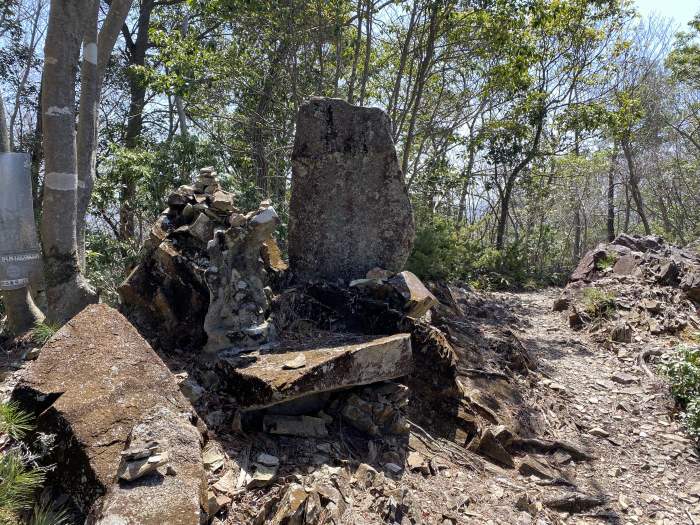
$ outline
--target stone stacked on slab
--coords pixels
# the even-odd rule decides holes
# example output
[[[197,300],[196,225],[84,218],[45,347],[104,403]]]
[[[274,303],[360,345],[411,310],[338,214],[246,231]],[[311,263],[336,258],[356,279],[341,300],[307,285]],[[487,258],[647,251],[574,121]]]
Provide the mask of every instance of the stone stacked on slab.
[[[301,106],[298,114],[292,162],[293,166],[289,228],[289,255],[291,268],[298,279],[351,280],[364,277],[368,270],[378,266],[396,272],[402,270],[411,251],[414,237],[414,224],[411,205],[392,137],[390,121],[384,110],[353,106],[340,99],[312,98]]]
[[[56,435],[54,482],[70,495],[88,518],[87,523],[113,524],[119,523],[200,525],[206,486],[199,433],[193,422],[195,418],[191,407],[180,391],[173,375],[146,342],[121,314],[106,305],[91,305],[63,326],[44,347],[38,359],[28,366],[12,396],[29,412],[38,414],[37,430]],[[134,464],[144,459],[146,466]],[[158,464],[153,468],[148,467],[149,462]]]

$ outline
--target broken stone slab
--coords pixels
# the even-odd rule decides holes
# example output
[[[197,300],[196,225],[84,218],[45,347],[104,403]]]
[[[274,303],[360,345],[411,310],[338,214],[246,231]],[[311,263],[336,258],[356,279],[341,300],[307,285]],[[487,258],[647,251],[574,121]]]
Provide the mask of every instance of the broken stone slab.
[[[680,283],[680,287],[690,299],[699,303],[700,303],[700,266],[693,266],[686,271],[684,276]]]
[[[535,476],[542,479],[551,480],[556,479],[560,477],[559,473],[554,469],[543,461],[527,454],[523,459],[518,468],[519,473],[524,476]]]
[[[91,305],[61,328],[43,348],[40,356],[25,369],[13,395],[25,410],[37,414],[37,430],[56,435],[55,455],[50,459],[58,465],[50,480],[73,498],[81,510],[90,517],[88,523],[133,523],[152,525],[165,523],[198,524],[203,515],[200,508],[205,502],[206,481],[202,464],[199,432],[192,423],[192,409],[180,391],[174,377],[157,355],[122,315],[106,305]],[[129,483],[128,491],[116,483],[123,452],[131,450],[131,445],[157,441],[161,451],[168,451],[168,463],[176,474],[164,476],[155,472]]]
[[[239,357],[229,358],[221,354],[218,365],[220,377],[226,389],[236,400],[242,410],[260,409],[314,394],[393,379],[409,374],[413,367],[410,334],[397,334],[391,336],[370,338],[362,337],[340,342],[335,340],[296,350],[282,349],[267,352],[258,350]],[[285,368],[284,365],[299,354],[303,355],[306,365],[301,368]]]
[[[299,108],[292,162],[293,166],[289,226],[289,249],[290,265],[295,275],[303,280],[318,278],[332,280],[342,279],[346,281],[364,277],[368,270],[377,267],[396,272],[402,270],[412,248],[415,230],[411,205],[391,133],[391,123],[385,112],[379,109],[353,106],[343,100],[317,97],[307,101]]]
[[[632,343],[633,330],[631,326],[626,322],[622,321],[615,324],[612,328],[610,332],[610,337],[612,341],[623,343]]]
[[[611,380],[616,383],[624,385],[629,385],[634,384],[639,382],[638,377],[624,372],[616,372],[611,376]]]
[[[512,456],[496,437],[491,429],[487,428],[482,432],[480,436],[475,436],[468,446],[469,450],[476,452],[506,467],[513,468],[515,464]]]
[[[437,298],[430,292],[416,275],[408,271],[402,271],[388,281],[403,298],[406,302],[404,308],[407,316],[414,318],[419,318],[426,314],[430,309],[438,303]]]

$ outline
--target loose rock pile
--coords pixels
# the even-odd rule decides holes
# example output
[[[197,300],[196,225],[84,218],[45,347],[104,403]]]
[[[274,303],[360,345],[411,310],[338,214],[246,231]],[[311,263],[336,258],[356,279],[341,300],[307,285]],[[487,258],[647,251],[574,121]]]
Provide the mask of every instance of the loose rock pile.
[[[572,274],[569,284],[554,305],[556,311],[568,310],[571,327],[591,326],[594,330],[602,330],[614,342],[629,343],[638,331],[655,335],[666,333],[676,334],[688,329],[697,329],[700,325],[697,315],[697,305],[700,301],[700,255],[695,251],[666,244],[661,238],[654,236],[639,237],[622,234],[609,244],[601,244],[586,254]]]

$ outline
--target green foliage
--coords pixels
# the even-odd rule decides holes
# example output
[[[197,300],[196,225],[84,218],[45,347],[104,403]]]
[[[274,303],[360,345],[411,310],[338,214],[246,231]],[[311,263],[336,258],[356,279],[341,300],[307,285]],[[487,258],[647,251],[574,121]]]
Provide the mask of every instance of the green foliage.
[[[33,329],[31,333],[31,337],[33,342],[38,345],[42,346],[47,343],[50,338],[60,329],[60,325],[51,323],[41,322],[36,325]]]
[[[616,307],[616,299],[615,295],[596,287],[587,287],[583,293],[583,302],[586,313],[595,319],[608,318],[614,314]]]
[[[0,455],[0,525],[15,525],[19,522],[17,514],[21,511],[31,507],[34,494],[44,482],[45,476],[43,471],[29,468],[25,465],[19,453],[15,450],[11,450]]]
[[[502,251],[483,245],[474,235],[479,226],[456,227],[448,221],[437,218],[432,222],[418,227],[413,251],[410,256],[407,265],[410,270],[423,279],[429,280],[442,279],[467,281],[472,285],[481,289],[496,289],[517,288],[528,282],[532,287],[532,278],[527,272],[522,249],[515,244]]]
[[[65,507],[57,506],[47,498],[41,498],[43,499],[34,506],[31,517],[29,518],[28,525],[69,525],[71,522],[71,517],[68,511]]]
[[[683,348],[667,362],[662,365],[662,370],[669,380],[671,392],[677,401],[683,409],[682,419],[689,432],[696,437],[700,437],[700,346],[690,348]]]
[[[15,402],[8,403],[0,403],[0,434],[5,434],[16,440],[22,440],[27,433],[31,431],[33,427],[32,423],[33,419],[31,415],[21,410]]]
[[[608,253],[602,258],[596,262],[596,268],[599,270],[604,270],[611,269],[617,261],[618,257],[614,252],[612,253]]]
[[[138,260],[138,249],[133,242],[123,242],[108,233],[100,232],[89,232],[86,241],[86,255],[87,277],[100,293],[101,300],[107,304],[114,306],[118,305],[118,296],[117,289],[126,277],[126,270],[136,264]]]

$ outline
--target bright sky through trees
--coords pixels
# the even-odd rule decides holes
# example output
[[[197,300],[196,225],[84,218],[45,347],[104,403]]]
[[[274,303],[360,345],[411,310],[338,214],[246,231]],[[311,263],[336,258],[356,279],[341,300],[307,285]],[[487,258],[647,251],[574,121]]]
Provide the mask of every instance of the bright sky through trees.
[[[696,0],[668,0],[661,2],[658,0],[636,0],[636,5],[644,17],[648,17],[653,14],[659,15],[665,17],[674,18],[678,24],[684,25],[694,17],[700,10],[700,1]]]

